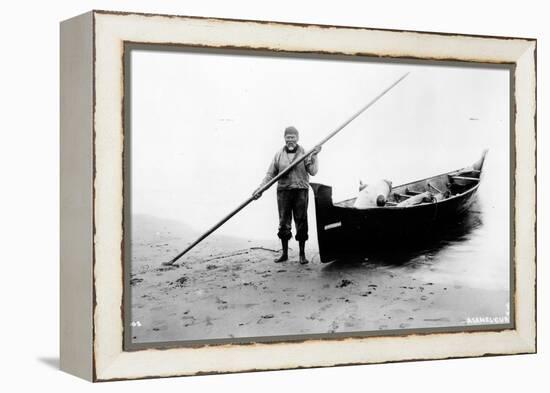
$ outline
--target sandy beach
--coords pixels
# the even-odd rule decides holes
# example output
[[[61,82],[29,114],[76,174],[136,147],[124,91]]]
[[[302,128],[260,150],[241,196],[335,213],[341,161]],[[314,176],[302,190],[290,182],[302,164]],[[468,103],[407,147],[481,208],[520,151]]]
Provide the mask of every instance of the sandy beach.
[[[197,234],[187,227],[174,222],[139,216],[133,222],[131,293],[132,338],[134,343],[144,343],[212,339],[371,331],[459,326],[507,322],[509,292],[504,285],[485,285],[478,270],[468,271],[468,261],[462,262],[458,270],[453,268],[452,255],[446,255],[447,263],[442,266],[437,255],[424,253],[414,256],[404,264],[386,264],[377,260],[361,260],[342,263],[321,264],[314,248],[307,249],[310,264],[302,266],[298,262],[297,244],[291,243],[290,260],[283,263],[273,263],[278,251],[278,241],[250,241],[213,235],[179,261],[180,266],[164,267],[160,264],[175,255]],[[484,274],[494,276],[492,270],[484,269]]]

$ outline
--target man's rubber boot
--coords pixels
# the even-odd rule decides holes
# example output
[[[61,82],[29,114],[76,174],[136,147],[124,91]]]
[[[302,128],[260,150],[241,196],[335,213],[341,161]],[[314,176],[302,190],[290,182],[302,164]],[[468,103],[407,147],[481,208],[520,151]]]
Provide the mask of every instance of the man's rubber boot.
[[[309,263],[305,256],[305,241],[299,241],[299,260],[300,264],[304,265]]]
[[[288,260],[288,240],[282,240],[284,239],[281,240],[282,246],[282,255],[273,262],[277,263],[280,263]]]

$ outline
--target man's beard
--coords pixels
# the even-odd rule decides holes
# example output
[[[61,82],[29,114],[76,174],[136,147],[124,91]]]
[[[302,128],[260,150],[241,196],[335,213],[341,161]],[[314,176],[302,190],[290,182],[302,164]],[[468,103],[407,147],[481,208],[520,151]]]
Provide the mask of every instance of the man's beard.
[[[287,142],[286,147],[287,151],[291,153],[295,152],[297,148],[297,144],[288,144]]]

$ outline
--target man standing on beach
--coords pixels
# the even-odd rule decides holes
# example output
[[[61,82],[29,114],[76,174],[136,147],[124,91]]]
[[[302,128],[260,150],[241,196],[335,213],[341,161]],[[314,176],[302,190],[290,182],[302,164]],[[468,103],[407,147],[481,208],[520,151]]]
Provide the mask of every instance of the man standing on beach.
[[[282,246],[282,255],[274,261],[278,263],[288,260],[288,241],[292,237],[291,228],[291,221],[293,216],[296,230],[296,239],[299,243],[299,261],[301,265],[309,263],[305,256],[305,243],[308,239],[308,227],[307,216],[309,185],[309,175],[314,176],[318,171],[318,160],[317,155],[321,149],[320,145],[314,149],[310,155],[296,166],[288,173],[278,180],[277,197],[279,220],[278,236],[281,240]],[[261,184],[252,195],[257,199],[261,196],[260,189],[278,174],[283,171],[295,161],[304,155],[305,151],[302,146],[298,145],[299,135],[298,130],[291,126],[285,129],[284,134],[285,146],[276,153],[274,158],[270,165],[266,175]]]

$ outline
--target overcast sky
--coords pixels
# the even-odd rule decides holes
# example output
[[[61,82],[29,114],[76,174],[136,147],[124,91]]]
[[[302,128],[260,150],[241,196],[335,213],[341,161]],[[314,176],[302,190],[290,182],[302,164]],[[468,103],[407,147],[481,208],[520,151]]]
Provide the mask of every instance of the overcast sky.
[[[352,61],[228,55],[133,50],[132,55],[131,161],[132,169],[132,212],[181,221],[200,231],[208,228],[246,199],[261,181],[275,152],[283,146],[283,128],[293,124],[300,132],[300,144],[309,149],[404,73],[410,72],[409,76],[324,146],[320,154],[320,173],[310,180],[333,186],[335,202],[355,196],[360,178],[367,182],[386,177],[396,185],[449,171],[473,163],[485,148],[489,148],[486,176],[479,192],[487,205],[504,224],[502,234],[507,237],[509,178],[509,72],[503,69],[379,63]],[[220,233],[251,238],[274,238],[277,230],[277,213],[274,187],[219,229]],[[310,193],[310,237],[315,237],[313,193]]]

